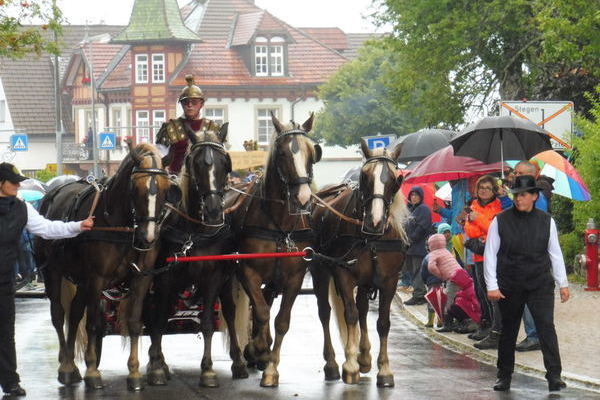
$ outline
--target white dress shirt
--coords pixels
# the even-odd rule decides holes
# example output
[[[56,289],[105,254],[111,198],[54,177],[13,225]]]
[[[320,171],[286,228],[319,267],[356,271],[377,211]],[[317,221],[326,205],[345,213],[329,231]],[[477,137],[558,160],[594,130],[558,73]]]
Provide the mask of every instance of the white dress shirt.
[[[47,219],[40,215],[36,209],[32,205],[25,201],[27,208],[27,218],[26,229],[30,232],[45,239],[59,239],[75,237],[81,232],[81,221],[72,221],[68,222],[58,221],[52,221]]]
[[[487,290],[489,291],[498,289],[497,276],[497,256],[501,242],[498,231],[498,226],[497,219],[495,216],[489,227],[485,248],[484,257],[484,274]],[[551,217],[550,229],[550,233],[548,245],[548,250],[551,262],[553,278],[559,288],[563,288],[568,287],[568,283],[565,266],[562,253],[558,239],[557,230],[554,220]]]

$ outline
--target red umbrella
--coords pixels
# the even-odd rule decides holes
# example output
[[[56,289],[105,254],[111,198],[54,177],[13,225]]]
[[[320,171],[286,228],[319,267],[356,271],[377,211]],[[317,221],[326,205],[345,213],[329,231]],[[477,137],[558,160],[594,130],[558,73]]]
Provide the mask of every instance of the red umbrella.
[[[443,311],[447,300],[447,296],[443,289],[439,286],[434,286],[426,293],[425,298],[435,311],[439,319],[439,320],[443,321],[444,315]]]
[[[502,163],[499,162],[491,164],[486,164],[473,158],[467,157],[455,156],[453,146],[448,146],[439,150],[422,160],[419,164],[406,179],[406,182],[411,184],[444,181],[468,178],[469,177],[501,170]]]
[[[423,189],[424,195],[423,203],[431,210],[435,199],[438,204],[443,204],[443,199],[438,198],[435,196],[436,188],[434,183],[430,183],[420,184],[417,185],[412,182],[403,182],[401,189],[404,195],[408,199],[408,195],[411,188],[415,186],[419,186]],[[441,222],[441,215],[437,213],[431,212],[432,221],[433,223]],[[412,177],[412,174],[408,175]],[[402,174],[402,171],[399,172]],[[406,178],[407,180],[410,178]]]

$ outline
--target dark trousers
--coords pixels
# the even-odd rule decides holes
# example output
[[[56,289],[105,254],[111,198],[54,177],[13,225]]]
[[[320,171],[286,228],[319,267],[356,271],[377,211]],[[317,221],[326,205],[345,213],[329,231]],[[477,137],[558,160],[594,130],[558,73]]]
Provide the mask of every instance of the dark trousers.
[[[11,288],[4,288],[0,284],[0,385],[3,389],[7,389],[11,385],[19,382],[20,378],[16,371],[17,367],[16,360],[16,353],[14,336],[15,330],[15,305],[14,294],[11,283]]]
[[[546,378],[559,378],[562,371],[558,342],[554,324],[554,283],[532,290],[521,290],[509,291],[501,290],[505,297],[499,301],[502,318],[503,328],[499,339],[498,358],[497,364],[499,377],[509,377],[514,369],[515,349],[518,333],[525,304],[527,304],[537,328],[546,372]]]
[[[413,292],[412,297],[417,298],[424,298],[426,291],[425,285],[422,278],[421,273],[421,266],[424,256],[420,256],[408,255],[405,260],[405,270],[410,271],[412,279]]]

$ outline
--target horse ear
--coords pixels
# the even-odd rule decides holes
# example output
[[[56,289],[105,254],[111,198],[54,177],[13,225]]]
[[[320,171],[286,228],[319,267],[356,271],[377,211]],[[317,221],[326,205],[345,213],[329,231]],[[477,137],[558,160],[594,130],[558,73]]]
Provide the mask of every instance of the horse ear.
[[[229,122],[227,122],[222,125],[218,134],[218,137],[221,143],[224,143],[226,140],[228,132],[228,128]]]
[[[320,161],[322,156],[322,149],[320,145],[319,144],[315,144],[314,146],[315,152],[315,160],[314,162],[316,163]]]
[[[272,122],[278,135],[285,130],[285,129],[275,115],[275,114],[272,110],[271,112]]]
[[[139,164],[142,160],[141,156],[138,154],[137,147],[134,147],[131,140],[130,139],[128,143],[129,149],[129,154],[136,164]]]
[[[314,114],[312,111],[308,119],[303,123],[302,127],[304,131],[308,133],[309,132],[313,129],[312,128],[314,120]]]
[[[171,184],[168,191],[166,195],[166,201],[171,204],[175,205],[179,203],[182,197],[182,194],[181,190],[177,184],[171,183]]]
[[[227,152],[226,163],[226,172],[228,173],[232,171],[232,161],[230,156]]]
[[[397,159],[400,157],[402,149],[402,143],[400,143],[393,149],[390,155],[390,158],[397,162]]]
[[[362,138],[360,139],[361,150],[365,158],[368,159],[371,157],[371,152],[366,141]]]

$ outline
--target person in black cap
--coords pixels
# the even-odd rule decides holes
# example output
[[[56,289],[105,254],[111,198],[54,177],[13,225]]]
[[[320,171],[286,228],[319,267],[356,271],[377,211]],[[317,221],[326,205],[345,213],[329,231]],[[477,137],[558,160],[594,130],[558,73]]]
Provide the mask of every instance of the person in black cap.
[[[18,169],[10,163],[2,162],[0,166],[0,385],[7,396],[25,396],[26,392],[19,384],[20,379],[16,369],[16,351],[14,338],[15,328],[15,279],[14,266],[17,258],[19,242],[22,232],[25,227],[32,233],[47,239],[57,239],[77,236],[80,232],[90,230],[93,226],[93,217],[81,221],[73,222],[51,221],[44,218],[28,203],[21,201],[16,197],[20,183],[27,178],[21,175]]]
[[[555,282],[560,289],[560,298],[563,303],[569,299],[568,282],[563,258],[558,239],[556,225],[549,214],[534,207],[541,187],[536,186],[535,177],[528,175],[517,176],[511,191],[514,195],[512,207],[498,214],[493,220],[489,228],[484,255],[484,271],[488,298],[493,301],[499,301],[503,328],[499,340],[497,369],[497,380],[492,389],[499,391],[508,391],[510,387],[515,358],[514,354],[519,327],[525,304],[529,307],[538,331],[549,390],[558,391],[567,386],[561,379],[562,369],[556,332],[554,325],[554,294]]]

